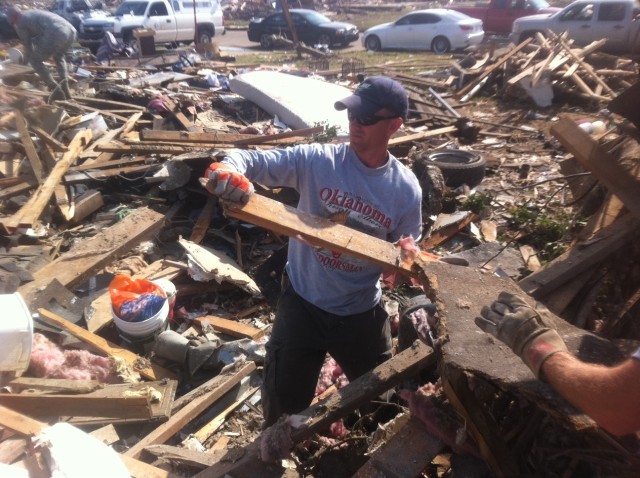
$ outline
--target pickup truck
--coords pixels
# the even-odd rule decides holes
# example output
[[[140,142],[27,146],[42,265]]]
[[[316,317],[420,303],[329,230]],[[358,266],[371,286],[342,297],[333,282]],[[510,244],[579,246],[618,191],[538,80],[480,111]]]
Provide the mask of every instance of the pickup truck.
[[[483,21],[483,28],[486,32],[490,32],[507,34],[512,31],[512,25],[514,20],[521,17],[536,14],[559,12],[560,8],[551,7],[545,0],[491,0],[488,4],[469,6],[458,6],[454,5],[447,7]]]
[[[198,34],[198,43],[210,43],[212,38],[216,35],[225,33],[224,20],[219,0],[203,1],[196,1],[196,22],[194,22],[193,1],[174,0],[170,3],[164,0],[144,1],[136,1],[126,0],[116,10],[113,16],[83,19],[78,29],[78,40],[80,44],[96,52],[106,32],[110,32],[121,39],[131,48],[136,49],[137,43],[133,31],[138,28],[153,29],[155,33],[154,38],[155,43],[163,44],[191,43]]]
[[[90,0],[56,0],[50,10],[51,12],[55,13],[64,18],[68,21],[78,30],[82,21],[91,18],[98,18],[98,19],[107,17],[109,13],[103,10],[102,2],[93,2]]]
[[[547,29],[557,34],[565,32],[578,45],[586,45],[597,40],[606,39],[607,41],[602,50],[613,52],[636,52],[640,22],[634,19],[638,12],[638,6],[635,0],[577,0],[553,15],[535,15],[521,18],[515,21],[510,39],[514,42],[518,43],[529,37],[534,36],[538,31],[544,35]]]
[[[121,38],[125,44],[132,45],[136,43],[133,33],[134,29],[151,29],[155,32],[154,41],[158,44],[176,44],[180,42],[191,43],[195,38],[198,44],[210,43],[215,35],[221,35],[225,33],[224,22],[221,6],[218,0],[195,1],[195,10],[193,0],[174,0],[170,2],[166,0],[126,0],[116,8],[113,19],[113,33],[117,38]]]

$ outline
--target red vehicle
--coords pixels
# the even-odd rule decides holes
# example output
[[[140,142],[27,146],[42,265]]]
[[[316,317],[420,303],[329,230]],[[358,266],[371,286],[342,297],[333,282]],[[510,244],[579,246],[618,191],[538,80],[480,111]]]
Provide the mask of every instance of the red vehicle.
[[[545,0],[491,0],[486,4],[477,4],[474,6],[457,6],[454,4],[448,7],[452,9],[483,21],[483,27],[486,32],[505,33],[511,33],[513,21],[518,18],[535,14],[554,13],[560,10],[560,8],[551,7]]]

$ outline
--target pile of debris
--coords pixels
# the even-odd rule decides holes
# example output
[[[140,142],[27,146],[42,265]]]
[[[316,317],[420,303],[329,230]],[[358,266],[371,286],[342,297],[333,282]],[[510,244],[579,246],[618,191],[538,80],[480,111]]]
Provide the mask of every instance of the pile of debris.
[[[0,161],[1,293],[19,292],[36,316],[31,367],[22,377],[3,379],[0,462],[50,475],[50,466],[65,466],[65,448],[115,470],[109,476],[450,476],[632,476],[638,465],[636,437],[612,438],[531,375],[518,358],[477,331],[472,319],[503,290],[530,294],[553,310],[570,349],[582,358],[603,363],[617,363],[637,341],[638,264],[633,238],[638,229],[637,114],[625,105],[637,103],[638,88],[629,82],[637,66],[630,60],[594,55],[597,45],[576,49],[563,37],[525,41],[504,51],[490,49],[426,74],[421,63],[399,63],[370,68],[345,61],[342,70],[271,72],[280,88],[277,97],[264,85],[249,84],[253,70],[237,74],[238,66],[224,61],[176,58],[151,70],[123,60],[116,65],[80,65],[73,100],[47,103],[47,94],[28,85],[36,79],[26,66],[3,69]],[[424,188],[425,235],[420,248],[469,264],[465,267],[442,262],[399,264],[394,246],[345,228],[326,236],[298,214],[294,191],[261,189],[245,207],[225,207],[198,185],[198,177],[229,148],[275,148],[303,142],[345,140],[325,118],[312,118],[290,130],[280,128],[291,109],[283,81],[304,81],[307,97],[333,94],[329,87],[354,88],[358,76],[376,72],[397,78],[410,93],[411,115],[403,131],[391,141],[390,150],[415,171]],[[376,262],[410,278],[400,288],[385,288],[385,305],[395,323],[397,352],[391,360],[348,385],[329,359],[313,404],[297,423],[282,423],[292,454],[278,466],[261,462],[260,372],[290,235],[299,235]],[[177,292],[167,330],[138,341],[115,326],[109,285],[118,274],[137,280],[171,281]],[[432,303],[430,326],[413,328],[421,309],[412,300],[426,295]],[[108,455],[99,443],[110,445],[120,453]],[[503,102],[489,102],[486,95],[497,92]],[[603,131],[593,131],[597,120],[607,124]],[[612,64],[610,76],[602,66],[603,58]],[[572,107],[557,99],[574,96]],[[550,104],[538,114],[541,98]]]

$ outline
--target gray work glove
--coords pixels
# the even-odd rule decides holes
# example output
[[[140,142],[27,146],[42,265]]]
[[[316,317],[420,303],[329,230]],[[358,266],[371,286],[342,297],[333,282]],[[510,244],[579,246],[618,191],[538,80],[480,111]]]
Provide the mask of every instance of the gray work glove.
[[[531,307],[521,298],[510,293],[502,291],[497,299],[490,307],[484,306],[481,311],[482,316],[475,319],[476,325],[486,332],[496,337],[510,347],[534,373],[537,378],[545,379],[541,376],[541,368],[544,361],[557,352],[566,352],[567,348],[563,340],[558,333],[544,322],[543,316],[550,313],[547,309],[538,311]]]

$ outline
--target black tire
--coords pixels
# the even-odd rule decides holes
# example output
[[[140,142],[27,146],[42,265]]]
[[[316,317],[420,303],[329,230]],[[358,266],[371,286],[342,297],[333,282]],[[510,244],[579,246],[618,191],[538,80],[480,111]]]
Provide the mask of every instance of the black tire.
[[[272,44],[272,36],[268,34],[265,33],[261,35],[260,40],[260,44],[263,49],[267,49],[271,48]]]
[[[330,35],[325,33],[321,33],[317,38],[316,43],[321,45],[325,45],[326,44],[330,49],[332,46],[332,41]]]
[[[466,184],[471,188],[475,187],[481,183],[485,175],[486,163],[486,159],[475,152],[459,150],[444,150],[433,153],[423,153],[416,158],[416,161],[424,163],[424,167],[431,165],[437,166],[442,172],[447,187],[452,188],[456,188]]]
[[[198,29],[198,34],[197,36],[198,40],[198,44],[207,44],[212,43],[213,33],[208,28]]]
[[[447,53],[451,50],[451,46],[449,41],[446,37],[442,36],[436,36],[432,41],[431,45],[431,49],[434,53],[438,54],[442,54]]]
[[[374,35],[369,35],[365,40],[365,48],[369,51],[380,51],[382,48],[381,42],[379,38],[378,37]]]

